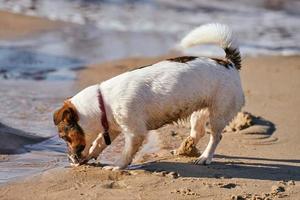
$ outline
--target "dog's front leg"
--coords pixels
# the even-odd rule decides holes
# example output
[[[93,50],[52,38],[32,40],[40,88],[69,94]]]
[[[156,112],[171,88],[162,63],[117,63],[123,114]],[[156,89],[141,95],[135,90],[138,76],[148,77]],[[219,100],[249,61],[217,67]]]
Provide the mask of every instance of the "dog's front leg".
[[[86,159],[86,161],[87,161],[94,158],[95,159],[99,158],[98,157],[107,146],[105,143],[104,136],[103,138],[103,133],[99,133],[99,134],[95,140],[93,141],[92,145],[89,150],[88,155]],[[120,131],[110,131],[110,133],[109,133],[111,141],[113,141],[120,133]]]
[[[145,137],[142,135],[125,134],[125,144],[123,152],[121,158],[116,162],[116,166],[120,167],[122,169],[127,167],[132,161],[135,155],[142,145],[143,142]]]
[[[104,169],[113,170],[117,170],[126,168],[132,161],[137,151],[138,151],[142,144],[144,140],[145,136],[147,132],[145,131],[140,134],[141,132],[125,131],[124,132],[125,140],[125,144],[124,149],[120,158],[115,162],[114,166],[108,166],[104,167]]]
[[[101,132],[93,142],[91,147],[90,148],[88,153],[87,160],[93,159],[91,158],[97,159],[100,154],[107,146],[103,141],[104,141],[103,135]]]

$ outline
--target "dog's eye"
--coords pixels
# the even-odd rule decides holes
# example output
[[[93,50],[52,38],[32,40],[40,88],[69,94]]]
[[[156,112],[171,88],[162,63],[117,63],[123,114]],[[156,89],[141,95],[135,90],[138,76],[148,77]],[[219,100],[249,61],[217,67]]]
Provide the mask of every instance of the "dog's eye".
[[[68,126],[66,126],[63,128],[64,132],[68,132],[70,129],[70,127]]]
[[[70,138],[64,135],[65,136],[61,136],[62,139],[68,142],[70,142]]]

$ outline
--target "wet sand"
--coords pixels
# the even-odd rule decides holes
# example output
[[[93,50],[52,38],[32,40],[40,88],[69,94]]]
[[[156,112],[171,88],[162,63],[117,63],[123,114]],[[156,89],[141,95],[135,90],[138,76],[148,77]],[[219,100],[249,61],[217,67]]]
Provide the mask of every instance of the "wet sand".
[[[275,199],[279,198],[290,199],[300,199],[300,161],[299,156],[300,150],[299,141],[300,109],[299,105],[300,99],[300,57],[260,56],[262,57],[248,57],[244,59],[241,73],[241,77],[246,97],[246,104],[244,110],[260,116],[274,124],[276,129],[272,135],[229,133],[225,133],[222,141],[218,147],[213,163],[208,166],[196,166],[190,163],[195,157],[172,156],[170,150],[177,148],[189,132],[189,125],[170,125],[157,130],[160,149],[153,153],[143,155],[135,160],[135,164],[147,162],[141,169],[116,172],[102,170],[98,165],[83,166],[76,168],[69,167],[53,169],[25,179],[17,180],[0,186],[0,199],[30,199],[34,198],[39,199],[200,199]],[[136,67],[150,64],[167,57],[174,57],[176,52],[169,55],[152,58],[130,58],[93,65],[82,71],[78,71],[78,79],[75,84],[78,89],[84,88],[88,85],[96,83]],[[208,135],[206,135],[197,146],[200,151],[204,149],[208,141]],[[11,157],[0,155],[0,162],[8,161]]]
[[[2,39],[12,39],[16,38],[32,36],[34,34],[45,32],[62,27],[68,23],[46,20],[36,17],[34,17],[18,15],[11,13],[3,11],[1,11],[0,14],[0,22],[1,26],[0,37]]]

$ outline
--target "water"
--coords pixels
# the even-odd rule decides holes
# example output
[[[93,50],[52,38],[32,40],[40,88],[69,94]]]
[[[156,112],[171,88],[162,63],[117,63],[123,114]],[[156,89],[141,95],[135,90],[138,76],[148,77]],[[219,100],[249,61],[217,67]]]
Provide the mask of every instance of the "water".
[[[0,133],[4,130],[12,134],[16,137],[7,138],[7,143],[11,145],[17,138],[19,143],[14,144],[17,149],[9,149],[11,155],[6,159],[0,159],[0,183],[55,167],[68,165],[65,153],[65,144],[56,137],[56,130],[52,123],[52,113],[62,102],[66,98],[78,92],[74,86],[77,71],[91,64],[127,57],[148,56],[155,56],[167,53],[176,46],[184,34],[194,27],[207,22],[219,22],[229,24],[238,36],[243,55],[258,55],[262,54],[273,55],[298,55],[300,51],[299,1],[288,0],[282,1],[254,1],[242,1],[232,0],[228,1],[214,0],[210,1],[198,0],[183,1],[157,0],[128,1],[114,0],[99,1],[95,0],[84,1],[58,0],[49,1],[45,0],[32,1],[28,0],[0,0],[0,9],[28,15],[44,17],[53,20],[61,20],[70,23],[61,28],[28,37],[11,40],[0,40]],[[186,53],[200,55],[220,55],[224,52],[217,47],[206,46],[189,49]],[[122,138],[115,143],[115,148],[108,149],[101,160],[111,162],[111,155],[120,153]],[[143,153],[158,150],[155,146],[157,139],[154,132]],[[39,140],[31,140],[32,136]]]
[[[300,2],[296,0],[254,0],[250,1],[242,0],[231,0],[227,1],[217,0],[212,0],[208,2],[204,0],[175,1],[171,0],[104,0],[88,0],[90,1],[80,0],[75,1],[67,0],[39,0],[33,5],[31,0],[26,1],[12,0],[8,1],[2,0],[0,3],[0,9],[8,9],[20,13],[24,13],[28,15],[40,16],[54,20],[59,20],[71,22],[78,24],[92,24],[97,28],[103,30],[138,32],[146,33],[151,32],[166,34],[176,35],[173,45],[187,32],[194,27],[204,23],[213,22],[218,22],[225,23],[231,26],[240,39],[241,50],[245,54],[276,54],[284,55],[299,54],[300,50],[300,35],[298,34],[300,30],[299,22],[300,16]],[[193,53],[214,54],[216,49],[194,49]],[[152,43],[148,42],[141,45],[148,45]]]

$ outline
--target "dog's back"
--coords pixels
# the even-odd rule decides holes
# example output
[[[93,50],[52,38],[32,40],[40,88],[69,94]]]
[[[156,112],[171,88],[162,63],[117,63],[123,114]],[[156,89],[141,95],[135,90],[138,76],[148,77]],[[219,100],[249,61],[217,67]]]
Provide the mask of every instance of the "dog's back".
[[[134,112],[140,119],[145,121],[148,129],[157,129],[163,125],[189,116],[193,112],[209,106],[213,107],[221,103],[225,105],[230,104],[233,110],[239,110],[244,103],[244,98],[238,71],[241,65],[239,50],[232,38],[232,34],[227,26],[216,24],[211,24],[196,29],[189,34],[182,40],[181,45],[185,47],[196,45],[200,43],[216,43],[223,47],[226,53],[226,59],[223,60],[200,57],[189,57],[185,56],[167,60],[139,69],[122,74],[102,83],[101,86],[104,91],[110,91],[104,96],[108,96],[112,99],[118,99],[118,101],[112,101],[111,108],[117,112],[118,117],[125,117]],[[216,102],[218,98],[223,102]],[[139,108],[132,111],[131,108]],[[206,39],[203,35],[207,35]]]

